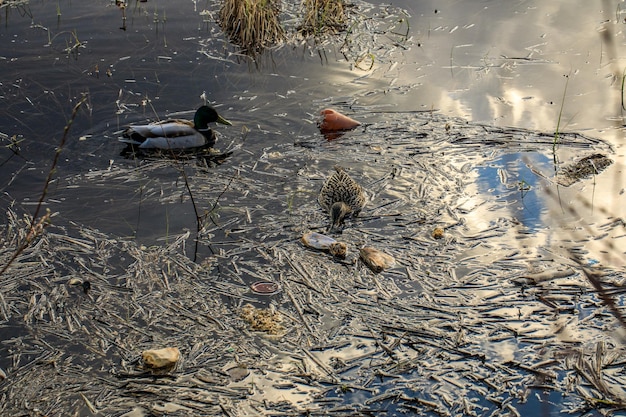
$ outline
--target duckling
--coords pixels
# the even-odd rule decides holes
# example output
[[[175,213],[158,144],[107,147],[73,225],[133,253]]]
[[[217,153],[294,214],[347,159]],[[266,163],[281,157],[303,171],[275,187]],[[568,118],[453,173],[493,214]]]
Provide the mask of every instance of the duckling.
[[[216,142],[217,138],[215,134],[209,126],[209,123],[215,122],[227,125],[232,125],[232,123],[220,116],[214,108],[204,105],[196,111],[193,122],[188,120],[176,119],[171,119],[144,125],[132,125],[123,133],[123,137],[119,141],[135,146],[141,149],[186,149],[206,147],[212,147]]]
[[[330,217],[330,222],[329,231],[332,232],[338,230],[346,216],[350,215],[357,216],[365,205],[366,200],[364,192],[361,186],[347,174],[343,168],[339,166],[335,166],[335,172],[326,181],[322,187],[318,197],[318,201],[321,207],[329,213]]]

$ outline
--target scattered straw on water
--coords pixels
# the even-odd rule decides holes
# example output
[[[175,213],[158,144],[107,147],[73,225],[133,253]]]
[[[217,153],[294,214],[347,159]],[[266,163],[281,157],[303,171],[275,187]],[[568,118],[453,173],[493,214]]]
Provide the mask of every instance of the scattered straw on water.
[[[498,129],[421,113],[385,114],[383,123],[373,120],[367,130],[345,135],[340,148],[275,144],[261,159],[235,153],[238,163],[213,169],[209,175],[198,167],[189,186],[198,206],[219,208],[215,223],[208,221],[199,243],[214,248],[209,262],[191,262],[189,234],[169,235],[167,245],[146,247],[87,228],[48,226],[2,277],[0,292],[0,331],[8,335],[0,345],[1,390],[7,400],[0,403],[0,414],[84,414],[121,415],[139,408],[146,416],[176,407],[183,415],[228,413],[255,415],[299,414],[344,415],[337,409],[374,415],[382,408],[392,414],[485,415],[504,408],[514,415],[540,407],[544,392],[562,398],[556,409],[566,411],[602,408],[607,411],[626,408],[626,375],[622,372],[626,351],[612,336],[620,328],[579,265],[568,258],[540,251],[517,220],[503,211],[503,202],[472,191],[471,167],[485,162],[485,144],[494,154],[514,147],[523,150],[552,149],[549,137],[532,131]],[[341,237],[348,247],[346,260],[303,246],[299,239],[306,230],[325,227],[328,219],[314,198],[329,170],[341,161],[368,190],[371,198],[361,216],[349,221]],[[105,170],[80,177],[93,186],[146,182],[175,162],[147,160],[131,171]],[[177,347],[182,361],[171,374],[155,375],[141,367],[141,351],[156,346]],[[7,260],[28,229],[21,218],[11,213],[0,236],[0,265]],[[366,244],[382,248],[397,261],[377,275],[358,260],[358,248]],[[185,186],[171,170],[170,183],[144,195],[154,203],[178,204]],[[623,297],[624,269],[603,265],[601,283],[606,296]],[[605,153],[604,144],[584,136],[563,134],[562,148]],[[282,291],[259,297],[249,285],[260,280],[278,283]],[[623,224],[615,222],[598,226],[617,245],[623,240]],[[565,243],[582,253],[593,231],[587,237]],[[433,224],[446,231],[442,239],[432,237]],[[485,222],[481,209],[493,213]],[[267,335],[277,325],[278,335]]]

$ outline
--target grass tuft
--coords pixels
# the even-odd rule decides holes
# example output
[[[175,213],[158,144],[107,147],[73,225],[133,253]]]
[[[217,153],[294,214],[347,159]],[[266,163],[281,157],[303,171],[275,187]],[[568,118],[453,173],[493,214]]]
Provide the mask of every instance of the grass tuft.
[[[345,29],[347,20],[346,13],[346,7],[343,0],[304,0],[304,16],[302,24],[298,30],[302,35],[317,35],[326,32],[332,32],[336,33]]]
[[[225,0],[220,11],[220,17],[219,22],[222,29],[229,37],[230,41],[240,46],[244,52],[253,55],[261,52],[268,47],[283,41],[285,37],[285,33],[279,19],[280,9],[280,0]]]

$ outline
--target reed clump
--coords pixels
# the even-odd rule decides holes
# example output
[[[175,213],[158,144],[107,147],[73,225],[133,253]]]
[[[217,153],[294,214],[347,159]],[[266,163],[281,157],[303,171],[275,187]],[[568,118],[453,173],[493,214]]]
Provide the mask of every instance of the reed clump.
[[[279,16],[281,9],[279,0],[225,0],[220,11],[220,24],[223,31],[229,36],[230,41],[238,45],[247,53],[257,53],[268,47],[281,42],[285,37],[285,33],[280,21]]]
[[[304,10],[304,18],[298,32],[304,35],[314,35],[326,32],[332,32],[336,33],[345,29],[347,20],[346,13],[346,6],[343,0],[304,0],[303,4]]]

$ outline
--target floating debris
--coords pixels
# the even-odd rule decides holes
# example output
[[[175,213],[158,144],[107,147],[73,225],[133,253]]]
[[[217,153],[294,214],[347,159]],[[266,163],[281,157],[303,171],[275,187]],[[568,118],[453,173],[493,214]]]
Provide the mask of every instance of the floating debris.
[[[83,285],[83,281],[79,278],[73,277],[75,278],[71,278],[68,282],[68,285],[73,286]]]
[[[361,123],[332,109],[325,109],[321,111],[321,118],[318,124],[320,131],[325,137],[328,140],[333,140],[341,136],[345,132],[356,128],[361,125]]]
[[[180,352],[178,348],[167,347],[169,348],[156,349],[154,350],[147,350],[142,352],[142,357],[144,362],[147,367],[156,369],[170,367],[174,366],[180,358]]]
[[[320,250],[327,251],[336,257],[345,258],[347,253],[347,246],[345,243],[337,241],[330,237],[319,233],[313,232],[306,232],[302,237],[302,241],[305,246],[316,249]]]
[[[226,370],[226,372],[230,377],[233,382],[239,382],[245,379],[250,373],[250,372],[247,365],[245,364],[239,364]]]
[[[68,281],[68,285],[73,286],[82,286],[83,290],[83,291],[86,295],[91,289],[91,284],[90,282],[86,280],[84,281],[79,278],[72,278]]]
[[[341,242],[336,242],[332,244],[331,244],[329,248],[329,253],[330,253],[335,256],[341,258],[345,258],[347,253],[347,246],[345,243]]]
[[[280,290],[280,284],[268,281],[258,281],[250,285],[251,290],[257,294],[268,295],[272,295],[277,294]]]
[[[568,187],[579,181],[601,173],[605,169],[613,163],[613,161],[607,157],[601,154],[594,154],[583,158],[576,162],[561,169],[556,176],[557,183],[563,186]]]
[[[363,261],[373,272],[378,273],[382,272],[385,269],[392,268],[395,264],[395,259],[390,255],[384,253],[374,248],[368,247],[364,247],[359,250],[360,254],[360,257]]]
[[[444,230],[441,228],[435,228],[432,233],[432,237],[435,239],[442,239],[444,236]]]
[[[247,303],[242,309],[241,315],[249,324],[252,329],[258,331],[262,331],[273,335],[282,334],[285,330],[281,323],[283,318],[281,314],[273,308],[259,309]]]

